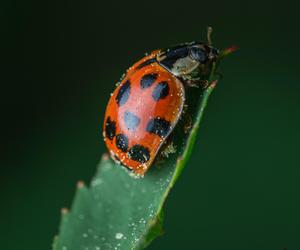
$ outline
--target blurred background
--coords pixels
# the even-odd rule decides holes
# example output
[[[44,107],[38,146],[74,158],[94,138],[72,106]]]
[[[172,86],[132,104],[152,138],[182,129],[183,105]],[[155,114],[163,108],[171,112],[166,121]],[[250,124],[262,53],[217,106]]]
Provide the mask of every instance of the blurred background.
[[[206,39],[206,26],[210,25],[214,28],[213,39],[214,45],[219,48],[238,45],[240,50],[224,60],[220,68],[224,76],[210,99],[192,158],[170,195],[165,206],[165,235],[154,241],[149,249],[262,250],[300,250],[300,162],[299,155],[300,137],[299,30],[298,26],[299,6],[288,0],[283,2],[253,1],[154,1],[36,1],[27,1],[2,1],[0,10],[1,22],[1,116],[0,243],[3,250],[27,249],[34,250],[50,249],[53,237],[58,231],[61,207],[70,207],[74,195],[76,182],[81,179],[88,183],[93,175],[101,155],[105,150],[101,135],[101,128],[106,104],[116,83],[124,71],[148,51],[188,41]]]

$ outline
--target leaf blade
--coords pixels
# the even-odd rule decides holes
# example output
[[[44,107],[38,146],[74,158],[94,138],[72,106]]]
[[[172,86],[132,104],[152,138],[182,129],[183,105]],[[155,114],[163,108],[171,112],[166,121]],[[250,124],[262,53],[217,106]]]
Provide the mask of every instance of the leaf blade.
[[[126,170],[113,162],[107,155],[104,155],[99,165],[97,173],[93,179],[90,188],[80,185],[73,203],[71,211],[66,218],[62,220],[59,237],[55,241],[53,250],[106,249],[140,249],[145,247],[156,237],[162,233],[162,218],[161,218],[163,206],[168,194],[185,166],[191,154],[196,137],[207,101],[216,84],[212,84],[204,90],[201,89],[191,90],[187,111],[185,113],[184,117],[177,126],[173,141],[178,148],[175,154],[166,159],[162,159],[163,162],[156,162],[142,179],[136,179],[130,176]],[[185,129],[186,123],[185,118],[190,118],[192,122],[191,128],[186,134],[182,133]]]

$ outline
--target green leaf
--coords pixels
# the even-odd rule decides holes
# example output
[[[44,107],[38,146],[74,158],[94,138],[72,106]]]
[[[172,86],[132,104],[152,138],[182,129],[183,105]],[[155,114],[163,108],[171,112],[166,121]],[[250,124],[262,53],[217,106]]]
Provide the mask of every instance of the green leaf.
[[[164,151],[164,156],[159,156],[143,178],[135,178],[123,167],[115,163],[105,154],[99,164],[98,171],[88,188],[83,183],[79,183],[75,199],[70,212],[63,212],[59,236],[54,240],[53,250],[75,250],[132,249],[143,249],[155,238],[162,233],[163,205],[167,196],[184,167],[191,153],[203,113],[209,97],[215,86],[215,81],[205,89],[192,87],[187,89],[186,109],[167,144]],[[167,145],[173,145],[172,151]]]

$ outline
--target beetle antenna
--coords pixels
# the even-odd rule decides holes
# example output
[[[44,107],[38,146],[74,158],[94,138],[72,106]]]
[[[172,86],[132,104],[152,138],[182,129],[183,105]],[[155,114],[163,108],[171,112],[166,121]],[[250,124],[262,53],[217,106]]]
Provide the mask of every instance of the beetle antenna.
[[[213,30],[211,26],[208,26],[207,31],[207,41],[209,46],[213,45],[212,44],[211,35]]]

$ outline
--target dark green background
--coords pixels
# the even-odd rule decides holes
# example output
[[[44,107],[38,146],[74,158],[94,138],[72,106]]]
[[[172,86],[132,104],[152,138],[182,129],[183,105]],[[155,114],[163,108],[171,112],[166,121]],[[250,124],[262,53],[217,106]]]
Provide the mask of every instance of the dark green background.
[[[300,124],[299,27],[299,6],[290,1],[279,2],[255,1],[240,2],[224,1],[218,3],[213,1],[105,1],[50,1],[9,1],[1,3],[1,135],[0,218],[0,248],[4,250],[18,249],[35,250],[50,249],[53,236],[57,233],[61,207],[70,206],[77,180],[89,181],[94,173],[97,163],[105,149],[101,137],[103,113],[110,94],[122,73],[147,51],[187,41],[204,39],[206,26],[211,24],[214,28],[213,40],[216,47],[222,48],[234,44],[241,48],[238,52],[224,60],[220,70],[225,76],[211,97],[192,158],[169,197],[165,207],[165,235],[154,242],[149,249],[262,250],[300,250],[300,161],[299,156]]]

